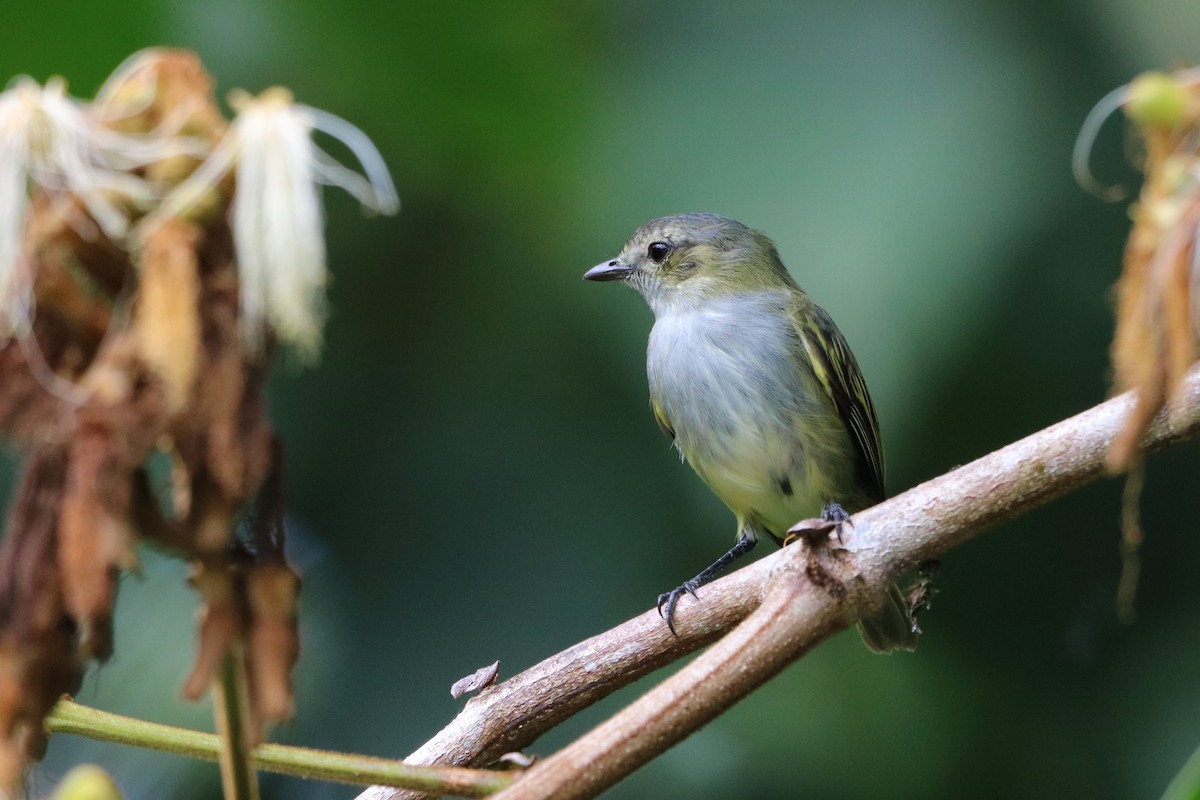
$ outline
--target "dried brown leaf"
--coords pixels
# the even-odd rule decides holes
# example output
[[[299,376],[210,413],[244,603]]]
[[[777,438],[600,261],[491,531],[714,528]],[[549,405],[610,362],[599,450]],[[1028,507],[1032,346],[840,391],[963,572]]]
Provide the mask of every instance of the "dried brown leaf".
[[[242,619],[238,609],[232,572],[228,568],[197,565],[190,580],[200,594],[202,603],[196,659],[192,670],[186,679],[181,692],[185,698],[193,701],[202,698],[212,684],[225,656],[242,633]]]
[[[65,612],[56,552],[59,509],[66,477],[66,455],[60,448],[46,447],[28,457],[8,522],[8,532],[0,543],[0,791],[16,792],[12,783],[19,775],[21,765],[40,754],[46,743],[40,722],[62,693],[76,690],[83,673],[74,630]],[[102,655],[106,654],[110,633],[107,627],[93,638],[93,647]]]
[[[206,472],[197,476],[192,488],[192,506],[189,524],[192,534],[192,547],[197,554],[210,558],[222,558],[227,551],[233,536],[234,526],[241,504],[240,498],[231,498]]]
[[[300,583],[298,576],[284,564],[264,564],[250,567],[246,575],[246,590],[251,619],[249,642],[251,702],[259,725],[289,719],[293,710],[291,672],[299,656],[299,640],[297,624],[298,598]]]
[[[98,625],[106,624],[112,613],[118,570],[137,563],[133,533],[128,524],[130,499],[129,486],[113,455],[111,438],[104,429],[90,427],[78,434],[71,451],[59,523],[58,563],[62,572],[63,586],[68,612],[86,635]]]
[[[196,248],[202,232],[192,224],[171,219],[155,229],[145,242],[141,257],[141,275],[133,330],[140,354],[152,373],[163,382],[168,411],[178,413],[192,397],[200,356],[199,278]]]

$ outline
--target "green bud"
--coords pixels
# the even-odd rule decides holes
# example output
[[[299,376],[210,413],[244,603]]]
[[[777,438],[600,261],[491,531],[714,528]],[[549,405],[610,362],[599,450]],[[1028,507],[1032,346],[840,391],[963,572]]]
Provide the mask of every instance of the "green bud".
[[[1143,125],[1173,129],[1183,127],[1195,121],[1193,115],[1189,113],[1189,95],[1187,89],[1178,82],[1173,75],[1159,72],[1149,72],[1140,76],[1129,84],[1125,105],[1125,111],[1129,118]]]

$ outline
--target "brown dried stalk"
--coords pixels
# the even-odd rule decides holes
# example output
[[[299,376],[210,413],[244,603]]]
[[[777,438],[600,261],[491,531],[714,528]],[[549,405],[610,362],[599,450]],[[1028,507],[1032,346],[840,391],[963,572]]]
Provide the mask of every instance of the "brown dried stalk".
[[[529,746],[542,734],[583,708],[658,667],[700,647],[739,623],[757,604],[758,608],[714,647],[592,732],[532,767],[497,798],[591,798],[702,726],[833,632],[851,625],[902,573],[980,533],[1104,475],[1106,454],[1138,401],[1129,392],[919,486],[857,516],[844,534],[845,551],[813,554],[793,545],[706,587],[700,602],[681,603],[677,624],[679,639],[671,637],[656,614],[650,611],[481,692],[451,724],[407,759],[415,764],[485,765],[502,751]],[[1200,370],[1193,370],[1181,385],[1176,414],[1156,416],[1141,443],[1148,452],[1200,435]],[[422,794],[372,786],[359,800],[414,800]]]
[[[1116,327],[1111,350],[1116,390],[1137,389],[1138,402],[1123,431],[1114,441],[1107,462],[1111,472],[1125,472],[1136,462],[1140,437],[1155,414],[1165,405],[1174,403],[1185,374],[1197,358],[1196,336],[1200,329],[1200,293],[1196,241],[1200,220],[1200,78],[1194,70],[1172,74],[1145,73],[1120,91],[1118,96],[1143,151],[1140,165],[1146,177],[1138,200],[1130,212],[1134,223],[1126,246],[1123,272],[1115,288],[1117,302]]]

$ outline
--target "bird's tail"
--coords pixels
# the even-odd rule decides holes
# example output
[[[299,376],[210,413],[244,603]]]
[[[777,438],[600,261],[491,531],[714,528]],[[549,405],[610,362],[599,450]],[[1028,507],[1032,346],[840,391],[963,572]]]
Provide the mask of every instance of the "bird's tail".
[[[860,620],[858,627],[861,635],[868,648],[877,653],[888,653],[895,649],[916,650],[918,633],[906,598],[897,586],[893,585],[889,590],[882,609],[878,615]]]

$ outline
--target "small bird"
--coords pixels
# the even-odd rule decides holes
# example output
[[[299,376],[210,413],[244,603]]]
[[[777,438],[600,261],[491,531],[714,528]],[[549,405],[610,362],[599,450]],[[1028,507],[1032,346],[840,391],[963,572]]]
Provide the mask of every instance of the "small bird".
[[[817,516],[836,524],[885,498],[883,457],[876,414],[855,357],[832,319],[792,280],[770,238],[731,219],[711,213],[690,213],[653,219],[635,232],[617,257],[589,269],[582,277],[592,281],[622,281],[641,293],[656,316],[647,349],[648,384],[654,418],[688,464],[737,517],[737,544],[708,568],[658,599],[658,608],[673,633],[675,607],[683,593],[694,593],[767,536],[779,545],[795,522]],[[862,620],[859,627],[867,646],[876,652],[916,648],[916,630],[904,596],[893,586],[878,616]]]

